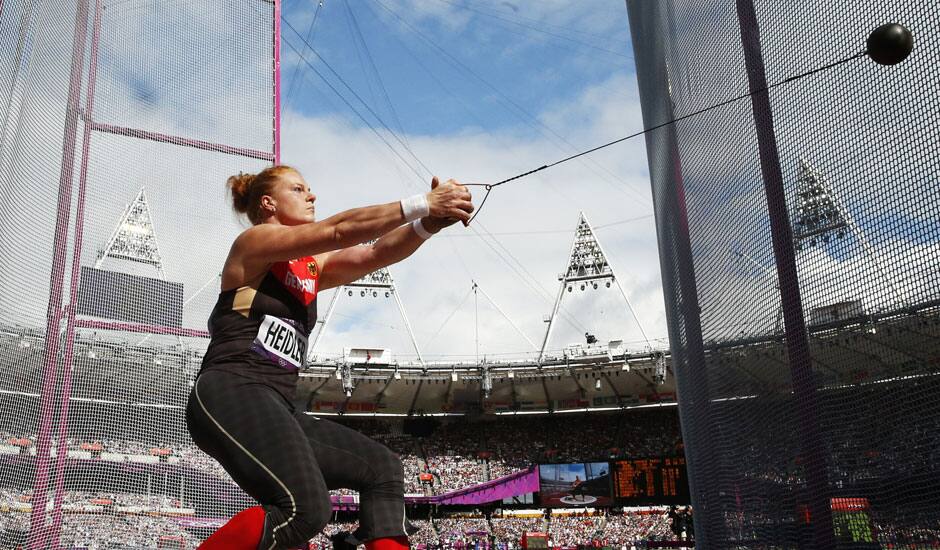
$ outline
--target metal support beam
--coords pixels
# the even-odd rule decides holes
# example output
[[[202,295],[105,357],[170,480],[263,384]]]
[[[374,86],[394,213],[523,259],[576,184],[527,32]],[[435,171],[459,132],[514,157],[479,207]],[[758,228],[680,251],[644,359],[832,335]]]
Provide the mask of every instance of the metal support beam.
[[[308,352],[308,360],[314,360],[316,356],[316,351],[322,336],[325,331],[334,311],[335,307],[340,295],[346,288],[344,285],[335,289],[333,294],[326,313],[322,321],[317,320],[320,327]]]
[[[531,347],[535,350],[539,349],[528,337],[495,302],[475,281],[472,281],[473,287],[474,290],[478,290],[501,315],[507,320],[517,333],[521,335]]]
[[[784,317],[786,340],[798,425],[801,450],[805,459],[806,485],[811,520],[813,547],[819,550],[829,550],[835,548],[826,455],[822,442],[818,418],[818,404],[798,276],[791,230],[767,84],[763,55],[761,49],[759,25],[753,0],[736,0],[736,4],[749,86],[752,92],[751,103],[757,138],[761,166]]]
[[[64,313],[62,309],[68,236],[68,226],[72,196],[76,144],[81,106],[82,76],[85,56],[88,21],[88,0],[77,0],[72,47],[72,53],[65,123],[62,142],[62,160],[60,168],[55,238],[46,321],[41,408],[29,535],[26,546],[31,550],[48,548],[46,536],[50,534],[46,524],[46,509],[49,485],[49,464],[51,453],[53,415],[56,404],[59,367],[59,337]],[[59,446],[64,448],[63,442],[59,442]]]
[[[415,406],[419,396],[421,389],[423,385],[424,381],[423,379],[419,379],[418,387],[416,389],[409,407],[409,414],[413,414],[415,411]]]

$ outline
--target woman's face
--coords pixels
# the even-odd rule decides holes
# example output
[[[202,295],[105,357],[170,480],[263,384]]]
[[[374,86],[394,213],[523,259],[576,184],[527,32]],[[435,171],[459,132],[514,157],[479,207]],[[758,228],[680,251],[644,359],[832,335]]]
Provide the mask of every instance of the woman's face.
[[[314,204],[316,197],[310,190],[303,178],[299,173],[292,171],[284,174],[279,178],[271,195],[262,198],[263,202],[268,200],[274,211],[274,216],[281,225],[298,225],[315,221],[315,209]]]

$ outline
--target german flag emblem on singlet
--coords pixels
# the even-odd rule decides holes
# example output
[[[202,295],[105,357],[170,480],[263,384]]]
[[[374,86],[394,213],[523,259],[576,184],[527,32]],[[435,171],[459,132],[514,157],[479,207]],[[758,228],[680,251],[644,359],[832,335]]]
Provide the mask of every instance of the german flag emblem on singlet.
[[[315,299],[318,288],[318,270],[315,262],[312,257],[308,257],[286,262],[277,262],[271,266],[270,271],[283,286],[302,303],[307,306]]]

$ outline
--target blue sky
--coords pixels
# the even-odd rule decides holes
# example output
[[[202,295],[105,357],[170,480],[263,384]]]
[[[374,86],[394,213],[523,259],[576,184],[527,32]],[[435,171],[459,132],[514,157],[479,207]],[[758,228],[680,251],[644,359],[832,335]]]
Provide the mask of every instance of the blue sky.
[[[324,0],[312,32],[313,53],[291,29],[308,36],[318,2],[286,0],[282,37],[282,161],[298,168],[318,196],[317,213],[322,218],[352,208],[395,201],[429,189],[431,174],[468,182],[495,182],[642,129],[625,3],[621,0],[511,2],[492,0]],[[470,228],[455,226],[434,237],[411,257],[390,269],[420,352],[430,361],[445,356],[465,360],[515,358],[538,351],[546,330],[544,318],[552,310],[581,212],[591,221],[643,329],[616,288],[565,294],[547,349],[557,351],[591,331],[600,342],[623,340],[630,349],[665,348],[665,319],[644,141],[638,138],[496,189]],[[269,37],[261,24],[267,3],[177,2],[114,0],[107,5],[94,113],[99,121],[256,149],[270,147]],[[231,173],[259,171],[263,162],[96,134],[92,151],[93,173],[83,262],[104,246],[125,205],[146,185],[168,279],[186,284],[186,326],[202,328],[214,302],[213,282],[231,241],[246,224],[232,213],[223,182]],[[335,355],[350,347],[386,348],[405,361],[416,353],[395,300],[342,298],[320,344],[323,353]],[[41,101],[50,82],[59,102],[32,110],[18,107],[13,118],[61,108],[65,91],[58,64],[49,63],[50,74],[34,74],[23,88],[36,92],[30,101]],[[28,124],[39,143],[23,141],[32,158],[60,158],[62,128]],[[36,59],[61,59],[69,50],[70,33],[56,29],[35,53]],[[42,324],[45,301],[41,305],[15,306]],[[37,178],[55,182],[59,172],[51,162]],[[50,15],[36,20],[67,27],[68,21]],[[320,295],[323,317],[334,293]],[[41,204],[55,208],[54,187]],[[474,281],[489,298],[470,294]],[[312,69],[290,48],[302,49]],[[344,104],[353,104],[372,129]],[[202,166],[195,181],[187,168]]]
[[[318,211],[324,217],[347,208],[392,200],[426,189],[431,174],[467,182],[494,182],[642,129],[625,3],[619,0],[517,2],[446,0],[324,0],[321,7],[315,2],[286,2],[282,30],[283,162],[298,166],[319,198]],[[565,295],[548,350],[581,340],[588,330],[602,341],[622,339],[634,348],[665,348],[665,323],[644,142],[639,138],[495,190],[472,228],[452,227],[391,270],[421,350],[424,355],[490,356],[533,352],[532,346],[511,326],[515,324],[533,342],[541,343],[558,289],[557,273],[564,271],[580,212],[591,221],[640,320],[642,331],[617,289]],[[415,353],[394,301],[374,302],[340,298],[320,348],[334,354],[346,347],[387,347],[397,354]],[[494,301],[467,295],[474,280]],[[312,52],[298,35],[311,36]],[[332,293],[323,293],[321,315]]]
[[[591,85],[601,83],[614,74],[632,75],[633,63],[625,3],[613,0],[570,3],[445,0],[324,0],[317,13],[317,1],[286,1],[283,12],[289,23],[282,31],[285,40],[295,48],[307,48],[294,29],[307,38],[319,55],[393,128],[409,134],[434,135],[449,134],[471,128],[512,131],[524,135],[538,131],[529,116],[535,116],[554,105],[569,101]],[[283,46],[283,68],[286,108],[307,116],[340,115],[360,124],[359,120],[299,58],[289,45]],[[351,95],[314,54],[305,50],[305,56],[347,96]]]

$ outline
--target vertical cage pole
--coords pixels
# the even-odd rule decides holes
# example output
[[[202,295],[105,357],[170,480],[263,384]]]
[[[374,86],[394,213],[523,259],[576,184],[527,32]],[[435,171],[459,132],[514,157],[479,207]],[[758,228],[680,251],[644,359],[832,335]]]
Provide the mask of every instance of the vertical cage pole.
[[[751,100],[775,258],[785,326],[785,338],[799,429],[800,448],[804,458],[812,539],[810,547],[819,550],[834,549],[833,525],[826,468],[826,457],[823,451],[818,418],[818,397],[816,392],[793,245],[792,229],[790,225],[767,85],[765,67],[761,49],[758,23],[753,0],[736,0],[737,9],[749,85],[752,92]]]
[[[274,164],[280,164],[281,114],[280,102],[281,86],[280,50],[281,28],[281,0],[274,0],[274,24],[273,57],[274,88],[273,91],[273,144]]]
[[[50,277],[50,294],[47,308],[43,364],[43,379],[40,404],[40,419],[30,525],[27,546],[30,550],[45,549],[45,525],[53,412],[55,408],[59,347],[59,331],[63,315],[62,302],[67,246],[77,131],[81,107],[81,93],[88,13],[88,0],[77,0],[76,7],[69,85],[58,195],[52,270]],[[64,445],[60,439],[56,454],[64,454]]]
[[[95,7],[85,103],[81,158],[73,235],[73,247],[71,263],[70,294],[64,312],[66,316],[65,347],[62,364],[61,391],[57,441],[66,441],[71,388],[74,352],[76,304],[79,283],[87,184],[87,178],[92,129],[96,80],[101,19],[101,0],[95,0]],[[64,474],[67,452],[60,452],[56,456],[54,478],[55,488],[52,515],[52,520],[47,547],[58,550],[61,531],[63,494],[64,490]]]

